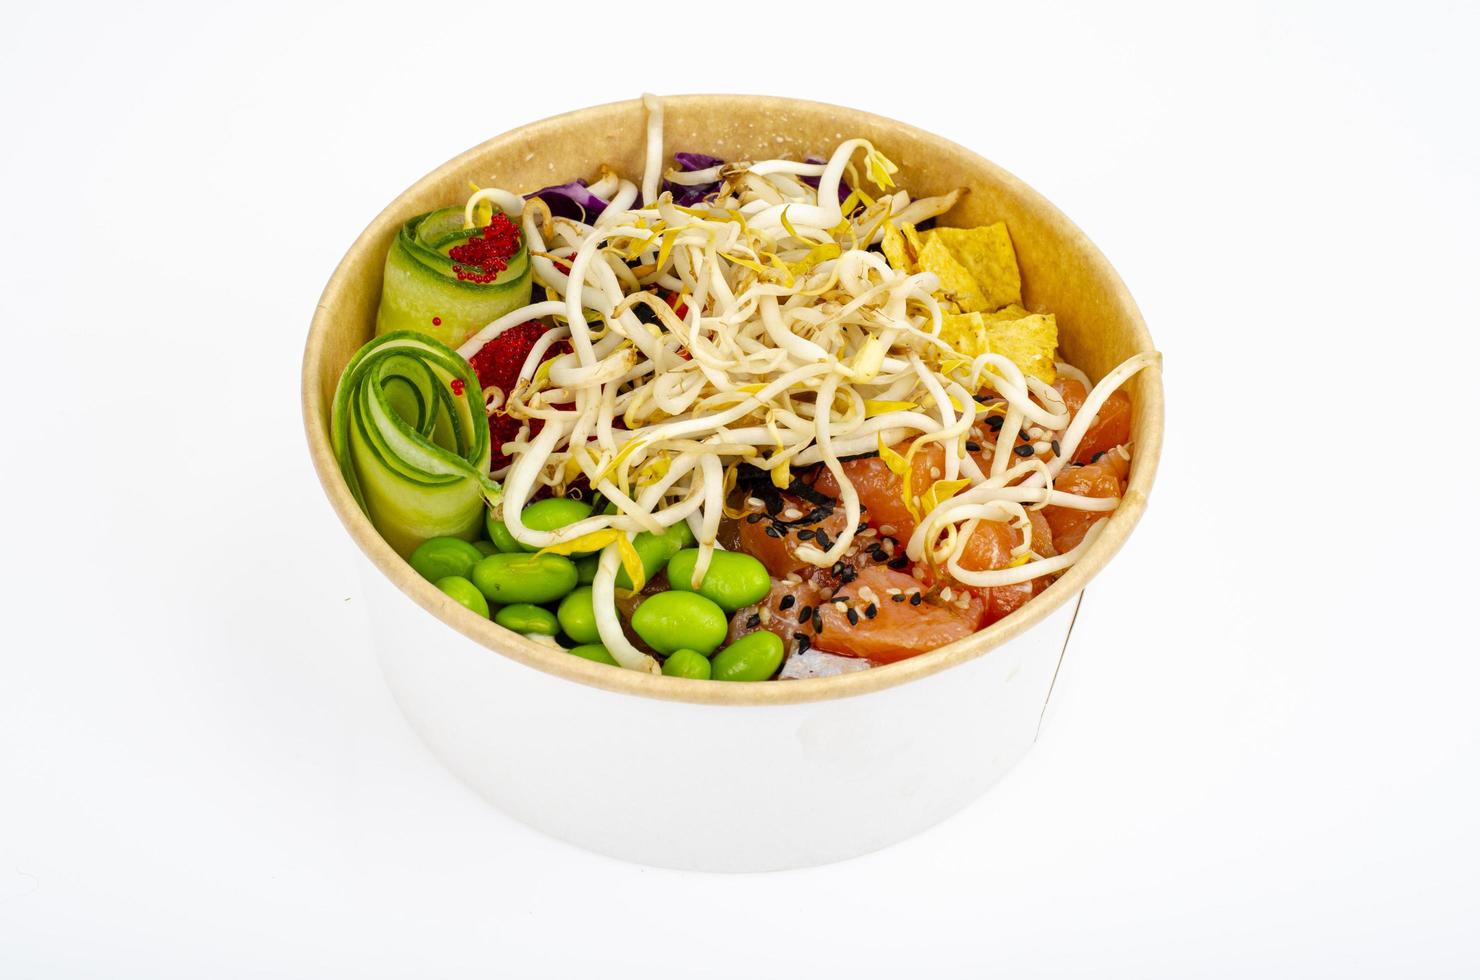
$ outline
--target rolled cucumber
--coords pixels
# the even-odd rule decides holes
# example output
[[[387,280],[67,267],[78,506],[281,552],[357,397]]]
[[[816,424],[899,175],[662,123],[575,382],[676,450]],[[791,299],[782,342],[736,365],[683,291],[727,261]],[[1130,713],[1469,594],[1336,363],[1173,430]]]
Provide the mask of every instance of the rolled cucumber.
[[[429,538],[446,536],[472,540],[480,536],[486,501],[497,503],[502,489],[489,478],[490,444],[482,391],[469,363],[437,339],[404,330],[373,339],[358,351],[341,374],[332,407],[331,440],[340,468],[352,494],[388,543],[405,557]]]
[[[464,211],[458,206],[421,214],[402,225],[387,256],[375,333],[382,335],[401,330],[414,330],[455,349],[485,325],[529,302],[531,291],[531,268],[526,243],[520,233],[517,250],[506,258],[507,267],[491,281],[477,281],[481,267],[468,265],[451,258],[448,252],[484,234],[485,228],[463,228]]]

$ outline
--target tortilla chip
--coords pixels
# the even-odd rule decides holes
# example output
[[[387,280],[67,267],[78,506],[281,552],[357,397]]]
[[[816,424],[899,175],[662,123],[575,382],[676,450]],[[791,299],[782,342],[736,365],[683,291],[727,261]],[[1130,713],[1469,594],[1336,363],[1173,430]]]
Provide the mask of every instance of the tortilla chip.
[[[881,248],[892,269],[910,274],[913,268],[913,258],[900,228],[892,222],[885,221]]]
[[[940,337],[964,356],[972,358],[984,353],[993,353],[1007,357],[1025,374],[1051,384],[1056,378],[1055,359],[1057,344],[1057,328],[1053,314],[1032,314],[1018,306],[1010,306],[995,313],[974,312],[943,316]]]
[[[996,310],[1006,306],[1022,304],[1021,279],[1012,243],[1004,221],[969,229],[941,227],[928,230],[921,236],[926,245],[937,242],[945,248],[957,263],[971,275],[987,304],[979,309]]]
[[[923,246],[918,253],[917,263],[921,270],[935,273],[947,300],[956,304],[959,309],[967,313],[988,310],[992,308],[970,271],[957,260],[939,237],[932,237],[925,240]]]

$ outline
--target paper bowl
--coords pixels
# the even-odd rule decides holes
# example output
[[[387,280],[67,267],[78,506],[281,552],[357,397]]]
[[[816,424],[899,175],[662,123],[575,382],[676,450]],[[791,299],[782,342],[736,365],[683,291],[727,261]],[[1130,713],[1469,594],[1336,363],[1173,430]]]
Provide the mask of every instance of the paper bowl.
[[[470,180],[522,192],[594,173],[602,162],[641,178],[645,115],[639,100],[575,111],[510,131],[455,157],[397,197],[355,241],[327,284],[311,324],[303,361],[302,402],[310,452],[325,493],[361,553],[366,602],[386,680],[411,724],[448,767],[503,810],[550,834],[613,856],[664,866],[718,870],[763,870],[825,863],[888,845],[937,822],[980,794],[1026,752],[1034,739],[1061,660],[1080,591],[1122,545],[1143,511],[1158,462],[1162,433],[1162,389],[1157,371],[1143,371],[1127,386],[1135,407],[1135,452],[1126,496],[1092,549],[1051,587],[1011,616],[963,641],[899,663],[826,679],[743,684],[656,677],[596,664],[533,642],[466,611],[418,575],[383,541],[355,503],[337,468],[327,435],[331,400],[341,368],[372,335],[384,258],[397,227],[408,217],[465,198]],[[827,153],[843,138],[866,136],[900,166],[896,181],[916,196],[970,188],[943,223],[966,226],[1004,219],[1016,246],[1028,308],[1056,313],[1065,356],[1095,378],[1153,344],[1135,304],[1112,266],[1068,219],[1028,186],[970,150],[905,124],[852,109],[777,97],[683,96],[665,98],[665,153],[691,149],[734,160]]]

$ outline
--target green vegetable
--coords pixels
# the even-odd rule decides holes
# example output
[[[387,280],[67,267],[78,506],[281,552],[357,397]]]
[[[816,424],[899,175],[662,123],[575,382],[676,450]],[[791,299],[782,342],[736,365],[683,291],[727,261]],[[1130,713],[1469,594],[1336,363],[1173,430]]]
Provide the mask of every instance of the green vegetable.
[[[600,644],[584,644],[569,649],[568,653],[590,660],[615,666],[620,666],[606,648]]]
[[[590,585],[594,580],[599,563],[599,555],[591,555],[575,561],[578,573],[578,582],[583,585]]]
[[[498,550],[492,542],[484,540],[473,541],[473,546],[479,551],[482,556],[498,553]]]
[[[599,632],[596,623],[592,597],[594,592],[588,585],[576,589],[562,599],[557,611],[559,623],[566,635],[579,644],[596,643],[599,639]]]
[[[758,559],[740,552],[716,550],[697,593],[712,600],[728,613],[764,599],[770,592],[771,580],[768,570]],[[671,589],[693,592],[692,579],[699,553],[698,549],[686,549],[677,553],[668,563],[667,575]]]
[[[403,224],[387,255],[375,333],[380,334],[401,330],[416,330],[452,347],[460,345],[481,328],[529,302],[531,291],[530,262],[522,234],[518,251],[507,260],[507,268],[492,282],[480,283],[458,278],[447,251],[482,233],[480,228],[464,228],[464,208],[450,207],[416,216]]]
[[[458,576],[446,576],[435,581],[437,588],[471,611],[485,618],[491,614],[486,599],[473,583],[466,578]]]
[[[489,539],[498,552],[507,553],[521,553],[525,550],[513,537],[502,520],[498,520],[493,517],[493,513],[490,509],[485,516],[485,529]]]
[[[723,643],[728,627],[727,618],[719,605],[694,592],[670,591],[655,594],[644,600],[631,617],[631,626],[647,644],[660,653],[669,654],[685,647],[706,654]]]
[[[712,679],[723,681],[764,681],[772,677],[780,667],[784,653],[783,642],[779,636],[767,630],[760,630],[743,637],[714,655],[711,665]]]
[[[526,527],[536,531],[553,531],[590,516],[591,510],[589,505],[579,501],[552,497],[529,504],[520,512],[520,520]],[[540,550],[535,547],[523,545],[514,538],[503,521],[493,519],[491,511],[484,521],[489,537],[499,551],[508,553],[521,552],[531,553]],[[571,557],[580,557],[591,553],[582,552]]]
[[[528,504],[520,514],[521,521],[528,528],[539,531],[553,531],[571,524],[590,516],[592,510],[588,504],[564,498],[551,497]]]
[[[449,348],[426,336],[400,331],[374,339],[359,350],[340,376],[332,407],[330,433],[336,459],[353,496],[388,543],[405,557],[427,539],[439,537],[475,538],[485,499],[496,504],[502,494],[498,485],[489,479],[490,445],[481,389],[469,364]]]
[[[553,636],[560,630],[555,615],[548,610],[529,603],[519,602],[502,607],[494,617],[494,621],[499,625],[522,634],[536,633]]]
[[[667,657],[662,667],[662,674],[697,679],[709,679],[711,675],[711,664],[707,657],[693,650],[684,648],[675,651]]]
[[[649,532],[640,532],[633,538],[632,545],[642,562],[645,572],[645,577],[649,580],[677,553],[693,541],[693,536],[686,523],[680,522],[665,529],[664,534],[656,535]],[[630,590],[633,586],[630,578],[624,569],[618,569],[615,582],[616,587]]]
[[[409,562],[416,571],[429,581],[435,582],[450,576],[466,578],[475,564],[484,557],[482,552],[472,544],[460,538],[440,537],[425,541],[412,552]]]
[[[500,604],[523,603],[543,604],[559,599],[575,587],[577,578],[574,564],[566,557],[549,554],[500,554],[484,557],[472,569],[472,581],[489,600]]]
[[[665,529],[664,538],[668,540],[675,554],[679,550],[691,547],[696,543],[694,536],[687,522],[680,521]]]

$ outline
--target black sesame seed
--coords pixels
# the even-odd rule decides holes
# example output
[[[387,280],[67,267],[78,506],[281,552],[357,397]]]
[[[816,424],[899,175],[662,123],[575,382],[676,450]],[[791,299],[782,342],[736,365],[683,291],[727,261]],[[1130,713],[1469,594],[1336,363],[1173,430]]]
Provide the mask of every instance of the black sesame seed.
[[[814,537],[814,530],[804,528],[796,532],[798,540],[808,540]]]
[[[968,441],[966,444],[966,449],[970,452],[977,452],[981,451],[982,446],[978,443],[973,441]]]
[[[872,619],[876,617],[878,610],[876,603],[871,603],[864,610],[865,618]]]
[[[1034,455],[1034,451],[1032,445],[1020,445],[1013,450],[1018,456],[1026,458]]]
[[[859,615],[856,609],[850,607],[847,611],[847,617],[850,625],[857,625],[859,621]]]
[[[896,570],[903,570],[909,565],[909,558],[905,555],[901,555],[887,562],[889,568]]]
[[[1060,453],[1061,449],[1060,444],[1056,439],[1051,441],[1051,448],[1053,455],[1057,457]]]
[[[795,479],[788,488],[789,492],[813,504],[830,510],[836,501],[822,493],[800,479]]]
[[[868,526],[867,523],[860,523],[856,528],[854,534],[861,534],[866,531]]]
[[[850,583],[857,578],[857,570],[851,566],[845,566],[844,570],[839,576],[845,584]]]
[[[749,617],[748,617],[745,623],[746,628],[751,629],[755,629],[760,626],[761,620],[759,613],[754,613]]]
[[[891,596],[891,600],[895,602],[902,602],[906,601],[907,597],[903,594],[895,594]]]
[[[818,547],[825,551],[831,547],[832,542],[825,530],[818,528],[815,533],[815,539]]]
[[[1000,431],[1004,422],[1003,416],[994,416],[987,417],[986,424],[990,430],[995,432]]]
[[[915,592],[910,595],[909,600],[910,604],[916,606],[920,605],[922,601],[922,594],[919,592]]]
[[[806,653],[811,644],[811,639],[805,634],[800,632],[796,632],[792,635],[798,645],[798,653]]]
[[[765,533],[772,538],[779,539],[785,537],[785,532],[774,524],[768,524],[765,529]]]
[[[823,619],[820,609],[815,609],[812,614],[812,624],[814,631],[818,634],[823,633]]]
[[[757,523],[763,519],[763,515],[759,513],[751,513],[746,518],[747,523],[752,524]]]
[[[1090,463],[1095,463],[1099,461],[1105,454],[1104,450],[1096,453],[1092,456]]]
[[[791,594],[787,594],[781,598],[778,607],[780,610],[784,611],[792,607],[795,603],[795,596]]]
[[[811,606],[803,606],[799,612],[797,618],[799,623],[804,623],[811,618],[812,612],[813,611]]]
[[[1017,437],[1019,440],[1030,441],[1029,436],[1026,430],[1020,430],[1020,431]]]

